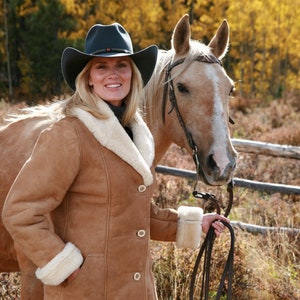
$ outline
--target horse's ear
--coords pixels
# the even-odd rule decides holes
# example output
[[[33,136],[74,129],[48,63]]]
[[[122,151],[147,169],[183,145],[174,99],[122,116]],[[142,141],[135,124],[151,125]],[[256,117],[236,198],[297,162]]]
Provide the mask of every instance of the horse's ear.
[[[178,22],[175,27],[173,33],[171,43],[172,43],[172,47],[178,55],[182,55],[186,54],[189,50],[190,49],[190,45],[191,31],[189,21],[189,15],[185,14]]]
[[[214,36],[211,40],[208,46],[210,47],[212,52],[217,58],[222,59],[226,54],[228,49],[229,39],[229,26],[227,20],[224,19],[222,23],[219,27],[215,35]]]

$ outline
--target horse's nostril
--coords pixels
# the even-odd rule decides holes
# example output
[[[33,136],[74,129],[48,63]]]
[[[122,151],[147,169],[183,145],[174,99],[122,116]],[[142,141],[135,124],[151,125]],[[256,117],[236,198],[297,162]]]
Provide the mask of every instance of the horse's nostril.
[[[207,167],[212,170],[218,168],[218,167],[214,159],[214,158],[212,153],[211,156],[210,154],[207,160]]]

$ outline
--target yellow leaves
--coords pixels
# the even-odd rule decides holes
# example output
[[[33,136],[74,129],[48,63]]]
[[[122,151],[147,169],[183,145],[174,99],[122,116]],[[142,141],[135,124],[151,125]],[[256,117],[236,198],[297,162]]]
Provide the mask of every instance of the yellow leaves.
[[[76,7],[75,0],[61,0],[61,3],[64,4],[64,5],[66,9],[67,13],[71,13],[75,11]]]
[[[295,71],[291,68],[287,68],[291,61],[294,67],[300,64],[300,52],[296,50],[298,44],[299,48],[300,19],[299,8],[300,0],[275,0],[265,1],[261,0],[243,1],[238,1],[230,0],[226,15],[230,25],[231,31],[231,46],[230,55],[237,59],[240,77],[233,79],[242,81],[242,89],[247,92],[244,96],[263,96],[277,93],[278,89],[285,90],[289,84],[288,80]],[[293,35],[295,26],[298,27],[297,34]],[[300,91],[300,82],[297,88]]]
[[[24,16],[29,15],[36,11],[37,11],[38,7],[31,1],[29,0],[25,0],[21,6],[20,7],[19,14],[20,16]]]
[[[139,0],[58,0],[64,7],[68,16],[72,15],[76,21],[76,30],[69,31],[71,27],[59,28],[57,37],[71,40],[69,46],[74,40],[74,45],[83,44],[87,30],[96,23],[109,24],[116,22],[121,23],[131,35],[135,50],[154,44],[164,49],[170,49],[170,41],[174,26],[182,15],[187,13],[190,15],[192,38],[208,43],[223,19],[227,19],[230,26],[230,46],[228,55],[229,67],[229,74],[235,80],[241,80],[239,87],[244,97],[253,97],[260,95],[275,94],[279,85],[282,90],[290,89],[300,90],[299,70],[300,60],[300,0],[239,0]],[[18,18],[26,19],[39,9],[41,3],[48,3],[52,1],[42,0],[21,0],[16,2],[15,12]],[[18,22],[13,29],[18,29],[24,23]],[[22,70],[26,69],[23,65]]]
[[[234,80],[241,80],[240,88],[244,96],[250,97],[275,93],[278,89],[277,85],[285,85],[283,89],[290,86],[300,90],[300,80],[296,81],[300,57],[300,15],[299,10],[300,0],[243,0],[239,1],[233,0],[140,0],[127,1],[123,0],[87,0],[83,1],[69,0],[61,0],[68,12],[76,16],[78,23],[78,30],[70,37],[84,39],[87,29],[95,23],[109,24],[115,22],[121,23],[131,35],[135,51],[154,43],[165,49],[170,47],[171,34],[176,23],[183,14],[189,13],[191,18],[192,37],[208,43],[223,19],[227,19],[230,26],[230,48],[229,55],[235,63],[231,67],[231,75]],[[26,0],[24,5],[29,10],[31,1]]]

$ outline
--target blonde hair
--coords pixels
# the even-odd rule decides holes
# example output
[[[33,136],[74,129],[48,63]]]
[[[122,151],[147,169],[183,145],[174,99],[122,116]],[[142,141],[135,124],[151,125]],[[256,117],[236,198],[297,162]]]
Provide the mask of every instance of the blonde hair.
[[[104,119],[108,117],[102,112],[98,110],[97,103],[99,101],[105,101],[95,94],[89,85],[89,80],[90,72],[93,60],[92,58],[86,65],[83,69],[78,75],[76,79],[76,90],[66,103],[64,110],[65,115],[72,115],[71,108],[78,107],[90,113],[95,117],[99,119]],[[138,109],[142,96],[143,83],[141,75],[138,69],[132,60],[130,58],[130,62],[132,70],[131,86],[130,91],[124,100],[126,104],[126,109],[121,122],[123,126],[127,125],[133,120],[134,116]]]

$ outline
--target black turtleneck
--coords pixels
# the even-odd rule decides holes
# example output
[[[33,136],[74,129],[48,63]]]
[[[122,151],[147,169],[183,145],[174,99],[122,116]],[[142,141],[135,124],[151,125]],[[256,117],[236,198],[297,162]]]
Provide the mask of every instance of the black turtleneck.
[[[121,121],[126,109],[126,105],[123,101],[121,105],[122,106],[115,106],[107,102],[108,105],[115,115],[121,124],[122,124]],[[131,139],[133,139],[133,135],[131,129],[127,126],[123,127],[124,129],[127,133]]]

